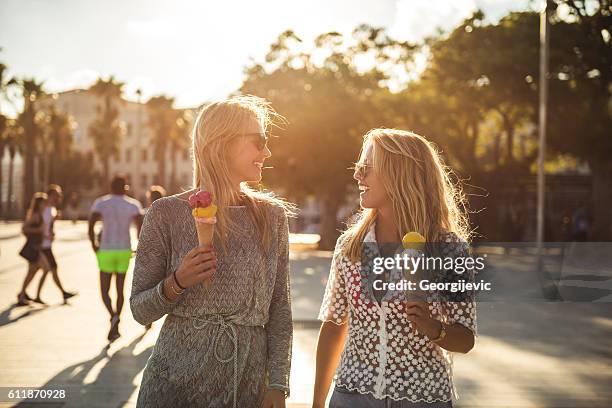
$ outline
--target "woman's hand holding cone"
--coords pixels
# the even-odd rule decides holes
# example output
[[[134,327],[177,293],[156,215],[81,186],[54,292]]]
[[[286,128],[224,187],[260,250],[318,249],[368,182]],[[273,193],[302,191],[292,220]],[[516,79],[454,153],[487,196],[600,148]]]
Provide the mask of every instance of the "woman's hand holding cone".
[[[187,253],[183,259],[176,273],[176,277],[180,285],[184,288],[188,288],[214,276],[216,272],[217,260],[216,252],[210,244],[209,246],[198,246]]]

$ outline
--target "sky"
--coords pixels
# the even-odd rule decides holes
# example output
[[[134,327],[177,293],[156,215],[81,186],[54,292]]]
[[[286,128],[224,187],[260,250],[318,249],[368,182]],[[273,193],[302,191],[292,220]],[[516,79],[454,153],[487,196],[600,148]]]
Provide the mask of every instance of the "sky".
[[[356,25],[363,23],[385,27],[395,39],[417,41],[441,28],[450,29],[480,7],[491,21],[498,19],[511,10],[519,10],[528,8],[529,0],[311,0],[307,1],[275,0],[243,1],[167,0],[0,0],[0,61],[8,66],[9,75],[44,80],[45,89],[49,92],[88,87],[100,76],[114,75],[118,80],[126,83],[126,98],[135,99],[135,89],[142,89],[144,98],[163,93],[175,97],[177,107],[193,107],[215,98],[223,98],[241,86],[244,68],[251,60],[262,61],[270,45],[282,31],[291,29],[307,43],[323,32],[336,31],[348,35]]]

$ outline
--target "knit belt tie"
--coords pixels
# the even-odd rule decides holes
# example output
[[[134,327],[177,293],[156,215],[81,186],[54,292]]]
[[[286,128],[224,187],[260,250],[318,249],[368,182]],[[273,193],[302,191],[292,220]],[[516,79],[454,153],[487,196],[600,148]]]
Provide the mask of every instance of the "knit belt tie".
[[[217,314],[212,315],[208,315],[202,318],[192,317],[192,322],[193,326],[196,330],[200,330],[212,325],[214,328],[214,332],[211,343],[206,353],[207,357],[212,351],[215,358],[221,363],[225,363],[233,361],[233,408],[237,407],[238,367],[238,349],[237,336],[234,322],[227,320],[223,315]],[[228,358],[223,358],[219,353],[219,346],[220,342],[225,335],[233,344],[233,348],[232,355]]]

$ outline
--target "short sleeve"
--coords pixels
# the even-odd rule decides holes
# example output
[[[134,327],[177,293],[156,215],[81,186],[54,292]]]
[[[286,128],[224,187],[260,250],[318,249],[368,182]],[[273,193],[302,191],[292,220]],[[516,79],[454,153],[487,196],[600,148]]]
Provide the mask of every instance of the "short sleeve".
[[[340,239],[339,239],[335,248],[331,264],[330,271],[323,300],[319,314],[318,319],[322,321],[330,321],[339,325],[347,323],[348,319],[348,302],[345,278],[341,265],[342,257]]]
[[[100,207],[99,209],[100,204],[100,200],[98,199],[96,199],[92,205],[91,209],[90,210],[90,214],[94,213],[95,212],[100,212]]]
[[[447,296],[443,304],[444,314],[446,315],[448,324],[453,324],[458,323],[472,331],[474,335],[477,335],[475,295],[474,290],[460,292]],[[464,241],[454,234],[448,234],[442,243],[444,255],[453,258],[466,258],[470,256],[470,248],[468,243]],[[475,283],[475,273],[473,269],[468,269],[460,274],[450,270],[446,272],[443,280],[447,282],[457,282],[461,280],[467,283]]]
[[[137,200],[133,200],[133,205],[134,203],[133,210],[133,216],[143,215],[144,213],[141,203]]]

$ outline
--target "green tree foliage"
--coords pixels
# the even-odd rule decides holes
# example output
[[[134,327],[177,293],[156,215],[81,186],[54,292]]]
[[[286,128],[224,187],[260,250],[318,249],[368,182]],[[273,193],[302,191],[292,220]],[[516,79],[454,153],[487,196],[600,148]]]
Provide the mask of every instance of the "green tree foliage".
[[[420,100],[413,102],[420,106],[417,123],[427,135],[442,142],[455,165],[467,174],[473,174],[485,171],[527,172],[535,157],[534,150],[519,149],[515,134],[528,123],[533,123],[537,112],[537,90],[535,86],[538,70],[538,16],[533,13],[511,13],[496,24],[485,24],[483,12],[477,12],[457,27],[449,34],[430,41],[430,62],[420,80],[414,85],[416,95]],[[482,127],[488,123],[493,124],[493,131],[485,132]],[[517,157],[519,152],[523,152],[522,157]]]
[[[373,102],[377,93],[387,89],[385,83],[393,78],[384,68],[400,61],[404,62],[413,49],[407,44],[391,40],[383,30],[367,26],[360,26],[354,31],[352,39],[343,38],[339,33],[331,32],[318,36],[312,50],[304,52],[302,41],[291,31],[284,32],[271,47],[264,64],[254,64],[246,70],[247,77],[239,91],[268,98],[277,110],[289,120],[287,125],[273,130],[280,137],[271,141],[273,156],[270,161],[275,170],[266,180],[274,185],[281,186],[291,198],[300,202],[307,194],[314,194],[320,199],[323,206],[322,217],[321,248],[332,248],[338,233],[336,215],[353,183],[352,172],[346,169],[357,159],[362,136],[368,129],[381,124],[381,116]],[[356,63],[358,56],[369,58],[377,62],[361,70]]]
[[[12,135],[9,128],[10,121],[8,117],[1,112],[0,113],[0,161],[2,160],[5,151],[12,142]],[[13,78],[9,78],[7,74],[7,66],[0,62],[0,98],[6,101],[9,88],[14,87],[18,82]],[[0,215],[5,213],[3,192],[0,188]],[[0,185],[3,185],[4,179],[3,170],[2,166],[0,166]],[[10,201],[10,195],[9,197],[7,201]]]
[[[106,186],[110,181],[110,158],[118,158],[120,143],[124,133],[124,128],[123,124],[119,119],[119,107],[123,90],[124,83],[117,82],[112,75],[108,80],[99,78],[95,84],[89,89],[100,98],[100,104],[97,109],[98,114],[96,118],[89,126],[89,131],[94,143],[94,149],[103,166],[103,185]]]
[[[532,12],[513,12],[494,23],[488,22],[480,10],[448,33],[442,33],[424,42],[419,50],[428,55],[427,67],[415,81],[399,85],[400,93],[389,92],[399,81],[391,75],[398,68],[412,75],[414,46],[392,40],[381,30],[366,26],[356,28],[350,45],[339,33],[327,33],[317,38],[314,48],[309,51],[293,32],[287,31],[272,45],[264,63],[251,65],[246,71],[247,77],[240,91],[267,97],[290,123],[278,132],[282,137],[272,143],[274,157],[270,160],[276,169],[265,181],[283,187],[296,200],[307,194],[315,194],[324,205],[322,247],[329,247],[335,236],[335,212],[352,185],[351,174],[342,170],[356,157],[362,134],[371,127],[394,126],[417,131],[437,143],[450,164],[474,183],[491,190],[522,175],[531,175],[537,154],[537,142],[539,59],[539,14]],[[612,199],[610,116],[611,99],[610,6],[608,1],[575,2],[558,0],[557,4],[569,10],[565,17],[558,13],[551,26],[549,132],[549,160],[560,154],[571,155],[587,162],[592,170],[595,217],[601,226],[597,236],[609,239],[610,211],[606,206]],[[366,69],[357,62],[366,59],[373,63]]]
[[[183,157],[184,154],[189,151],[191,141],[190,136],[191,127],[194,120],[193,113],[189,110],[177,110],[175,113],[175,118],[170,135],[171,169],[170,176],[169,191],[178,192],[180,189],[179,180],[177,172],[177,160]]]
[[[82,154],[73,150],[73,137],[76,124],[73,119],[69,114],[62,112],[54,105],[52,105],[46,117],[45,130],[45,137],[49,154],[45,158],[45,165],[47,182],[58,184],[62,186],[65,191],[77,191],[83,188],[91,188],[91,181],[94,177],[94,172],[91,165]]]
[[[612,6],[609,0],[587,1],[558,0],[553,2],[568,15],[564,18],[557,18],[552,27],[551,34],[550,99],[549,116],[549,145],[557,152],[570,154],[588,163],[593,177],[591,206],[594,220],[592,240],[611,240],[612,215],[610,208],[612,193],[612,46],[610,38],[612,23]]]
[[[7,119],[6,126],[4,131],[5,143],[5,147],[8,152],[9,161],[7,197],[6,200],[7,204],[5,209],[3,205],[3,215],[8,217],[13,215],[14,209],[12,205],[13,201],[14,179],[14,160],[17,153],[20,149],[19,127],[15,119]]]
[[[168,149],[172,144],[172,140],[177,124],[178,116],[177,112],[173,109],[174,99],[163,95],[159,95],[151,98],[146,104],[149,117],[147,125],[152,130],[152,142],[154,150],[154,157],[158,165],[158,183],[167,187],[166,171],[166,166],[168,154]]]
[[[33,195],[35,186],[35,167],[34,169],[35,158],[39,155],[41,139],[44,133],[44,129],[45,113],[37,108],[36,103],[44,94],[42,83],[32,79],[19,81],[22,88],[24,103],[24,109],[19,115],[17,121],[19,128],[19,142],[24,160],[24,168],[23,177],[24,195],[23,200],[24,206],[28,205],[30,197]]]

